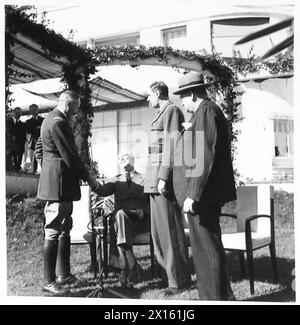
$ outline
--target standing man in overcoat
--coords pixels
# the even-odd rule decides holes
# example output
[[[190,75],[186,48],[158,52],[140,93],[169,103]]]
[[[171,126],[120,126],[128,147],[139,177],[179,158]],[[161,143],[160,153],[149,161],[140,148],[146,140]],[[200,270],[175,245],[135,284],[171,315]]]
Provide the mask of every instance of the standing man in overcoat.
[[[176,201],[173,188],[172,175],[174,152],[174,141],[180,134],[184,120],[183,112],[170,101],[167,85],[160,81],[150,84],[148,100],[152,107],[159,110],[151,125],[148,166],[145,175],[145,180],[144,191],[150,194],[151,228],[155,255],[158,262],[163,268],[167,274],[168,287],[165,291],[165,295],[170,295],[178,293],[182,289],[190,286],[191,282],[191,278],[188,265],[188,251],[185,239],[182,212]]]
[[[192,116],[180,141],[177,143],[173,178],[174,182],[174,189],[179,203],[188,219],[193,260],[196,274],[198,291],[200,300],[225,300],[234,299],[228,278],[225,257],[225,252],[221,240],[221,232],[219,222],[222,204],[236,199],[236,193],[231,154],[231,140],[228,121],[219,107],[207,97],[206,87],[202,74],[191,72],[184,75],[179,81],[179,89],[173,93],[181,96],[182,105]]]
[[[67,89],[60,95],[57,107],[47,115],[42,124],[41,129],[41,143],[38,147],[40,151],[37,155],[42,161],[42,165],[38,188],[38,198],[46,201],[44,212],[45,217],[43,250],[44,270],[44,280],[43,291],[49,292],[56,295],[62,295],[66,293],[64,286],[78,283],[77,279],[70,271],[70,231],[72,227],[72,219],[73,201],[78,201],[81,197],[79,180],[81,179],[89,184],[92,190],[97,188],[97,182],[95,177],[90,174],[78,155],[76,150],[73,132],[69,123],[70,118],[75,114],[80,105],[80,99],[76,93]],[[56,265],[57,267],[57,281],[56,278]]]

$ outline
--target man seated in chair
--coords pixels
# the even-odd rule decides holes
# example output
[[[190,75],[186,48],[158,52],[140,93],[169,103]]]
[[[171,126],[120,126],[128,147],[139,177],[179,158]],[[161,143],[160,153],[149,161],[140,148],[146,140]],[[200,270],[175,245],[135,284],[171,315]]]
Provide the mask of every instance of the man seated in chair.
[[[121,270],[119,278],[122,287],[127,287],[133,282],[141,281],[142,273],[142,269],[138,263],[133,253],[132,245],[134,236],[140,233],[150,232],[150,218],[149,197],[144,192],[144,176],[134,170],[134,163],[135,159],[132,153],[124,150],[118,154],[118,162],[121,169],[121,173],[106,181],[103,185],[99,185],[96,192],[99,196],[105,197],[114,194],[114,199],[115,203],[110,225],[110,253],[109,264],[112,266]]]

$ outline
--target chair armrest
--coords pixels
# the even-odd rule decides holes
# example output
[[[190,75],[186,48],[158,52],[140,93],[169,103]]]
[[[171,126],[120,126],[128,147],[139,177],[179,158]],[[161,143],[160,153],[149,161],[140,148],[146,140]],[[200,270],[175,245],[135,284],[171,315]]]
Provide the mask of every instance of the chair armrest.
[[[272,220],[270,215],[254,215],[247,217],[245,220],[245,229],[246,241],[246,245],[251,245],[252,247],[252,241],[251,226],[251,222],[254,220],[261,218],[269,218],[271,223],[271,219]]]
[[[271,219],[271,216],[269,215],[253,215],[251,216],[246,218],[245,221],[246,225],[247,223],[251,223],[251,221],[252,221],[259,218],[267,218]]]
[[[225,213],[221,213],[220,216],[221,217],[230,217],[236,219],[237,219],[237,216],[232,214]]]

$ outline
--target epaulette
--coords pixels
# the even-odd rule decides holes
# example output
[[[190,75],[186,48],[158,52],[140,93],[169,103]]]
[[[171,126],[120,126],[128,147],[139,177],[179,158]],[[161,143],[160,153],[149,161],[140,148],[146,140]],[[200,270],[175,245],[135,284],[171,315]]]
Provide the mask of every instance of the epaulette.
[[[63,118],[58,116],[56,117],[54,117],[53,120],[54,120],[58,119],[63,120]]]

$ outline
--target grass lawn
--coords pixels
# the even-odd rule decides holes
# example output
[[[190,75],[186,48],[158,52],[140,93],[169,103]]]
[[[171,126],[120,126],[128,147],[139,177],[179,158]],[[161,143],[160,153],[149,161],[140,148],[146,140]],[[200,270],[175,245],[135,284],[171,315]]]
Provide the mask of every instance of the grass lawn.
[[[275,193],[275,225],[276,249],[279,277],[279,283],[273,283],[273,277],[268,247],[254,252],[255,295],[251,296],[249,283],[247,279],[240,280],[240,273],[238,256],[233,253],[227,253],[232,288],[237,301],[295,302],[295,293],[291,287],[294,279],[293,272],[295,265],[293,195],[285,192],[281,191]],[[37,199],[20,197],[11,200],[7,199],[6,209],[7,217],[7,295],[12,296],[42,296],[42,240],[43,203]],[[153,278],[150,268],[150,255],[148,246],[140,246],[134,248],[139,261],[145,271],[145,281],[137,284],[131,290],[123,291],[118,287],[117,275],[111,272],[104,282],[105,290],[103,294],[104,298],[160,299],[197,300],[198,294],[195,287],[185,291],[180,294],[169,297],[164,296],[159,278]],[[71,290],[70,297],[85,297],[92,293],[98,286],[98,280],[93,278],[93,273],[89,270],[90,264],[90,253],[88,245],[71,245],[71,260],[72,272],[85,281],[82,287]],[[222,229],[232,230],[232,223],[222,220]],[[190,258],[190,267],[194,284],[196,280],[193,268],[193,262]]]

